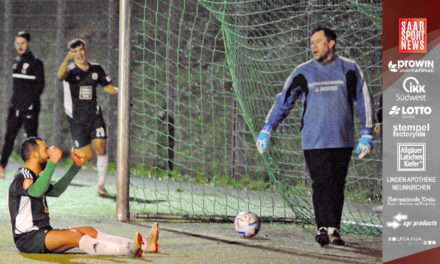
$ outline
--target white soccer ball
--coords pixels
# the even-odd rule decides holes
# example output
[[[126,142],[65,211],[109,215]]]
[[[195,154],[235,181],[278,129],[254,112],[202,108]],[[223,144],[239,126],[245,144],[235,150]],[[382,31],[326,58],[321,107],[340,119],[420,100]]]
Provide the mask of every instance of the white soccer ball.
[[[251,212],[241,212],[236,216],[234,224],[236,232],[237,231],[241,236],[249,238],[254,236],[259,232],[260,226],[261,226],[259,217],[255,214]]]

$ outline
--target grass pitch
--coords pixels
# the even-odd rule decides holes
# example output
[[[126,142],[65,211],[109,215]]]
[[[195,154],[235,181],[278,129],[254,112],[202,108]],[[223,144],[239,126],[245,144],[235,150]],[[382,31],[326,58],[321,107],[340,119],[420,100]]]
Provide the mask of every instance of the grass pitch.
[[[254,239],[243,239],[236,234],[231,223],[203,223],[168,221],[159,221],[160,230],[159,253],[155,254],[146,254],[140,259],[133,259],[121,257],[88,256],[78,249],[71,250],[64,254],[27,254],[19,253],[13,242],[10,222],[7,207],[7,191],[18,164],[9,164],[7,178],[0,181],[0,192],[4,194],[0,201],[0,263],[237,263],[318,263],[381,263],[381,237],[346,235],[347,247],[341,247],[333,246],[322,248],[313,240],[314,234],[313,227],[304,227],[292,224],[281,224],[263,223],[259,234]],[[138,220],[131,223],[122,223],[115,220],[115,204],[113,199],[105,199],[98,196],[96,192],[97,173],[81,171],[74,180],[69,188],[58,198],[48,197],[52,227],[57,228],[63,228],[84,225],[89,225],[107,233],[121,236],[130,237],[136,232],[147,234],[151,226],[151,221]],[[110,192],[114,193],[116,188],[115,177],[110,175],[107,187]],[[64,173],[64,169],[58,168],[53,176],[55,180]]]

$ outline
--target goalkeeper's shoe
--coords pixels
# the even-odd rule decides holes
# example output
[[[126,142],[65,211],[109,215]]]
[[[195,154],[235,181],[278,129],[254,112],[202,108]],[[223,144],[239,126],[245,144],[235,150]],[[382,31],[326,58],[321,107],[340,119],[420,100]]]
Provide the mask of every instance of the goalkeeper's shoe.
[[[345,241],[341,238],[341,236],[338,231],[339,230],[334,230],[333,234],[330,237],[330,243],[334,245],[344,246],[345,245]]]
[[[99,185],[98,188],[98,195],[101,196],[106,196],[108,195],[108,191],[106,189],[104,185]]]
[[[329,238],[327,228],[323,227],[320,227],[315,237],[315,241],[321,245],[321,246],[325,246],[329,244]]]
[[[6,175],[6,171],[4,167],[0,165],[0,179],[4,179]]]

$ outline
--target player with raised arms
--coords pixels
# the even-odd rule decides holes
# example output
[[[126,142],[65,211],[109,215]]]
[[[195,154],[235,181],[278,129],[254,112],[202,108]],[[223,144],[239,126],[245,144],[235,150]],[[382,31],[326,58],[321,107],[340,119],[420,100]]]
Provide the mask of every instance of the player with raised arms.
[[[306,166],[312,180],[312,197],[316,223],[318,231],[315,240],[322,246],[329,244],[346,245],[339,232],[344,201],[345,180],[354,145],[354,121],[353,108],[356,101],[362,127],[360,140],[356,149],[360,159],[369,155],[373,147],[372,132],[375,126],[373,102],[362,72],[358,65],[353,61],[335,54],[336,36],[334,31],[325,27],[318,27],[313,30],[311,36],[311,50],[314,58],[296,67],[286,81],[282,92],[278,94],[268,115],[263,129],[257,137],[257,147],[260,153],[264,153],[268,146],[271,131],[277,128],[293,107],[296,100],[302,99],[302,108],[300,116],[302,143]]]
[[[8,203],[14,241],[20,252],[31,253],[61,253],[73,248],[78,247],[87,253],[93,255],[105,255],[141,257],[144,252],[154,253],[158,251],[158,243],[159,233],[158,224],[154,223],[151,232],[147,237],[143,238],[140,233],[135,233],[135,240],[109,235],[89,226],[84,226],[65,229],[53,229],[50,224],[49,217],[49,210],[45,196],[58,197],[65,191],[74,177],[80,169],[85,159],[85,155],[82,151],[72,148],[71,155],[73,162],[68,172],[52,185],[51,179],[57,164],[62,156],[62,151],[58,148],[53,146],[48,148],[42,139],[35,137],[27,138],[22,144],[21,154],[25,167],[19,168],[10,186],[8,196]]]
[[[93,150],[91,144],[92,143],[97,154],[98,186],[98,195],[106,195],[108,193],[105,187],[105,180],[108,164],[108,157],[106,151],[106,125],[102,116],[102,112],[97,100],[97,86],[100,85],[104,87],[104,91],[110,94],[117,94],[118,90],[111,84],[111,78],[107,75],[99,64],[89,62],[86,56],[87,52],[85,40],[80,39],[74,39],[69,42],[68,46],[69,50],[64,61],[59,68],[58,75],[58,79],[63,80],[64,90],[64,107],[70,126],[75,148],[80,149],[85,155],[85,159],[89,160],[93,158]],[[68,63],[73,59],[73,63]]]

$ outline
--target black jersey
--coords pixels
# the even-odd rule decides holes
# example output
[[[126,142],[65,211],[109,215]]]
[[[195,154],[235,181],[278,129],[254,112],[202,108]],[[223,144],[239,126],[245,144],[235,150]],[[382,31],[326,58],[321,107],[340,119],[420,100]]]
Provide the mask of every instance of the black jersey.
[[[19,168],[9,188],[8,199],[8,206],[11,219],[14,242],[18,236],[34,230],[39,230],[50,227],[49,218],[49,211],[45,195],[39,198],[32,197],[28,195],[28,190],[31,184],[35,182],[37,178],[35,174],[30,170],[26,168]],[[54,187],[50,184],[48,192]]]
[[[44,89],[45,82],[44,77],[44,67],[43,62],[34,56],[31,51],[19,56],[17,56],[14,61],[12,74],[13,80],[13,95],[11,100],[12,106],[20,110],[28,110],[39,109],[40,103],[40,96]]]
[[[110,78],[99,64],[89,63],[89,70],[84,71],[75,65],[75,62],[68,65],[66,77],[64,79],[64,105],[66,114],[75,120],[79,120],[90,121],[91,116],[101,114],[100,108],[97,102],[97,94],[96,89],[98,85],[106,86],[112,83]]]

